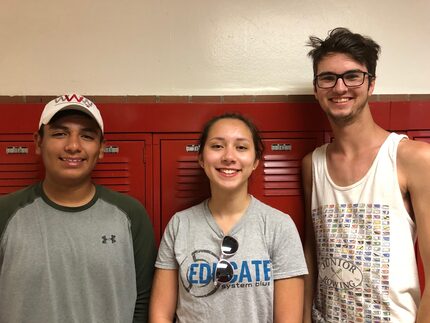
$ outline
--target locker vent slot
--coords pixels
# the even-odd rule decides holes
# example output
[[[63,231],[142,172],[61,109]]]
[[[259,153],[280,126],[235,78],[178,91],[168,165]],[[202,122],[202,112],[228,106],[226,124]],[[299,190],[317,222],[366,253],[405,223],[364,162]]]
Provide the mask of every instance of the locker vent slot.
[[[301,174],[301,160],[296,160],[288,159],[288,157],[281,154],[279,155],[264,155],[264,196],[282,196],[301,195],[302,191]]]
[[[41,171],[41,167],[38,162],[30,163],[0,163],[0,195],[8,194],[32,184],[36,182],[40,179]]]
[[[93,169],[92,177],[95,183],[106,186],[113,190],[123,193],[127,193],[131,191],[130,184],[130,177],[129,164],[127,159],[119,158],[110,158],[109,162],[105,160],[100,160],[94,170]]]
[[[206,176],[203,170],[199,164],[195,156],[189,157],[182,157],[177,160],[177,171],[175,192],[176,197],[181,198],[197,198],[206,197],[208,194],[208,181]]]

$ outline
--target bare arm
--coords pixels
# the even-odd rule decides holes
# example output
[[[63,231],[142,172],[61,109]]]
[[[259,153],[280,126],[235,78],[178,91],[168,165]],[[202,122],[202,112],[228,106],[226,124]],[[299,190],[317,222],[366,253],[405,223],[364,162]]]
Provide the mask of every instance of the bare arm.
[[[429,212],[430,206],[430,145],[420,142],[416,142],[407,140],[399,145],[398,158],[399,180],[402,188],[402,180],[406,185],[406,189],[409,194],[417,226],[418,240],[425,276],[426,285],[423,292],[422,297],[418,311],[417,322],[420,323],[430,322],[430,216]]]
[[[312,322],[311,315],[314,292],[317,276],[315,256],[315,243],[313,227],[311,216],[311,205],[312,183],[312,152],[304,157],[302,164],[302,178],[304,190],[305,214],[305,230],[304,251],[309,273],[305,278],[304,303],[303,322],[308,323]]]
[[[149,313],[149,323],[173,323],[176,309],[178,288],[178,271],[174,270],[156,269],[153,282]]]
[[[274,285],[274,322],[277,323],[294,323],[292,322],[301,323],[302,321],[303,298],[304,292],[304,280],[302,276],[292,278],[275,280]]]

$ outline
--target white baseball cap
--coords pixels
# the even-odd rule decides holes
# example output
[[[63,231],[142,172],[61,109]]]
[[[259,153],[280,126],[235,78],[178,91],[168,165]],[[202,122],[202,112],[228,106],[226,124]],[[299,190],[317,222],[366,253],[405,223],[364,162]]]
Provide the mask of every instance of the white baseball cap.
[[[78,94],[67,94],[56,98],[46,104],[41,116],[39,123],[39,130],[42,124],[44,125],[48,124],[54,115],[61,111],[70,110],[75,110],[80,111],[85,113],[91,117],[97,122],[103,134],[104,130],[104,126],[102,117],[99,110],[93,102],[87,98]]]

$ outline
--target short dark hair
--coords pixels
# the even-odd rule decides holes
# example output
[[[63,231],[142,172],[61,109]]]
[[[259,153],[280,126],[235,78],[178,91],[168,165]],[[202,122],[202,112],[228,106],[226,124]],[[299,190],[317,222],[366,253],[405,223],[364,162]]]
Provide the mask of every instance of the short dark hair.
[[[65,111],[60,111],[54,115],[51,119],[48,124],[51,124],[64,117],[72,115],[80,115],[85,117],[89,119],[94,119],[86,113],[78,110],[63,110]],[[44,137],[44,129],[45,125],[43,124],[42,124],[38,131],[38,135],[42,138]],[[101,136],[100,137],[100,142],[104,142],[104,136],[99,125],[97,122],[97,126],[100,131]]]
[[[323,40],[315,36],[310,36],[307,45],[313,48],[308,54],[312,59],[314,75],[317,75],[318,64],[324,57],[333,53],[342,53],[349,56],[358,62],[365,65],[372,76],[375,77],[376,67],[379,54],[381,50],[380,46],[370,38],[357,33],[352,33],[348,28],[339,27],[330,31],[327,38]]]
[[[241,121],[245,124],[250,131],[252,135],[254,147],[255,147],[256,159],[260,160],[262,157],[264,149],[264,145],[260,136],[259,131],[255,124],[249,119],[238,113],[225,113],[214,117],[207,121],[204,126],[199,139],[199,149],[198,153],[200,156],[203,152],[208,136],[210,130],[215,123],[220,120],[227,119],[233,119]]]

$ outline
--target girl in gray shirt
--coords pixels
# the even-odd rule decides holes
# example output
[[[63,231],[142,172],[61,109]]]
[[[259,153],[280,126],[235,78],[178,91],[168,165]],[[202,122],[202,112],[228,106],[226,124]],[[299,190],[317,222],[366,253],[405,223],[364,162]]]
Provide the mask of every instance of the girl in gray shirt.
[[[248,179],[258,165],[264,148],[256,127],[247,119],[237,114],[225,114],[214,118],[206,124],[200,138],[199,162],[209,179],[212,196],[200,204],[175,214],[166,227],[159,249],[150,307],[150,322],[205,322],[301,322],[303,303],[303,277],[307,271],[300,239],[293,221],[289,216],[259,201],[248,193]]]

